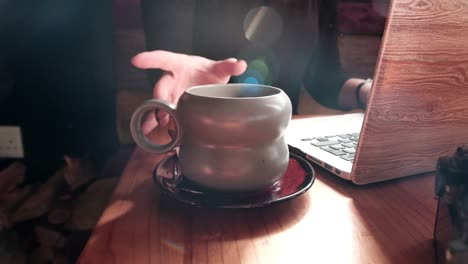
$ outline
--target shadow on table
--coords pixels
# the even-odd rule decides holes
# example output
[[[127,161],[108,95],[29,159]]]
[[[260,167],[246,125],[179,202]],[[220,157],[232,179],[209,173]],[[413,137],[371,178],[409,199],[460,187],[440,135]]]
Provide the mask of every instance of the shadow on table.
[[[192,234],[194,239],[210,239],[210,237],[217,237],[223,240],[235,240],[265,236],[276,233],[289,228],[301,220],[307,211],[309,204],[309,195],[302,195],[292,200],[281,202],[281,203],[258,208],[240,209],[193,208],[176,201],[169,197],[163,195],[160,204],[160,208],[161,212],[169,214],[178,214],[183,211],[185,213],[187,233]]]

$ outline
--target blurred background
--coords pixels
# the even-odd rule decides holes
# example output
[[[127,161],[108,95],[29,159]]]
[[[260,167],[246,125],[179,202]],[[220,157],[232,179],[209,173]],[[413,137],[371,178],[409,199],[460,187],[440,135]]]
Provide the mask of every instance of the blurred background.
[[[134,55],[151,47],[155,40],[182,49],[191,42],[191,18],[188,14],[196,1],[182,0],[49,0],[38,1],[26,0],[0,0],[0,126],[21,126],[25,157],[17,163],[0,157],[0,263],[26,263],[4,261],[13,256],[25,256],[34,250],[31,263],[46,263],[58,257],[72,263],[78,256],[117,182],[120,170],[113,168],[115,179],[96,179],[98,174],[93,166],[102,167],[110,157],[125,145],[133,145],[129,130],[129,122],[134,109],[144,101],[151,98],[154,76],[131,66],[130,60]],[[372,78],[384,27],[389,0],[339,0],[335,10],[321,10],[322,14],[336,13],[335,28],[341,66],[349,77]],[[330,114],[338,112],[320,105],[303,91],[299,94],[299,114]],[[169,5],[172,11],[159,18],[151,17],[151,10],[159,5]],[[65,217],[57,224],[53,216],[56,209],[65,210]],[[162,28],[155,39],[145,38],[154,26]],[[29,210],[45,204],[42,211]],[[56,245],[56,237],[63,238],[60,245]],[[64,164],[64,155],[72,157]],[[14,179],[12,185],[3,179]],[[153,25],[153,21],[159,21],[160,25]],[[4,202],[11,198],[9,206]],[[23,209],[30,214],[22,215]],[[15,215],[21,216],[14,222]],[[118,164],[125,166],[124,160]],[[59,170],[65,166],[66,172]],[[76,182],[81,182],[78,188]]]
[[[177,24],[164,23],[165,31],[160,38],[179,46],[189,41],[190,33],[186,24],[190,24],[190,16],[181,15],[192,7],[192,1],[174,0],[145,1],[135,0],[105,0],[101,1],[83,0],[49,0],[38,2],[27,0],[0,0],[0,125],[19,125],[22,129],[27,163],[47,171],[66,154],[78,156],[91,151],[99,159],[104,159],[121,144],[132,144],[128,126],[130,116],[137,105],[151,97],[152,79],[144,72],[133,68],[129,62],[131,57],[144,50],[155,40],[145,38],[145,33],[152,27],[147,25],[155,19],[149,19],[152,7],[168,2],[177,14]],[[388,0],[341,0],[337,2],[336,25],[341,64],[347,75],[364,78],[372,77],[388,8]],[[306,93],[302,91],[299,102],[299,113],[336,113],[319,105]],[[162,23],[166,17],[156,19]]]
[[[80,156],[87,152],[96,152],[96,158],[107,156],[117,147],[115,119],[115,99],[116,90],[113,81],[113,66],[112,57],[113,38],[112,1],[108,0],[99,1],[87,0],[48,0],[39,2],[27,0],[1,0],[0,5],[0,125],[15,125],[21,127],[25,152],[25,160],[31,168],[36,168],[34,173],[30,178],[45,178],[63,159],[64,154]]]

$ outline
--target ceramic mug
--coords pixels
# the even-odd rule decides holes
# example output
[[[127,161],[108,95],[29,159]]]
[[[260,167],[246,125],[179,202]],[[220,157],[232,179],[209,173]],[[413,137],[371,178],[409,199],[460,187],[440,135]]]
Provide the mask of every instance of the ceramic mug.
[[[291,118],[292,110],[290,99],[281,89],[269,86],[253,84],[215,84],[192,87],[186,90],[179,100],[177,106],[165,101],[156,99],[150,100],[141,105],[134,113],[131,120],[131,131],[134,141],[145,150],[159,154],[171,151],[179,146],[179,164],[183,176],[202,186],[221,191],[252,191],[269,187],[281,178],[286,171],[289,159],[289,151],[284,135]],[[174,121],[176,128],[175,135],[171,142],[164,145],[155,144],[148,140],[142,133],[141,124],[144,114],[155,109],[166,111]]]

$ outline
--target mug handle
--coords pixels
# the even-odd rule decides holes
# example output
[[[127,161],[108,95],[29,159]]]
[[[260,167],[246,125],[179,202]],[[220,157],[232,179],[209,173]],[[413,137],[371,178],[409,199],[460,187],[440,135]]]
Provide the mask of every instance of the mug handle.
[[[147,151],[158,154],[162,154],[170,151],[179,146],[182,138],[182,128],[179,121],[177,117],[176,106],[168,102],[162,100],[156,99],[152,99],[147,101],[140,106],[136,110],[133,114],[130,124],[131,133],[135,143]],[[168,113],[173,120],[175,124],[176,128],[176,136],[169,143],[161,145],[162,144],[156,144],[152,142],[143,134],[141,125],[144,114],[150,111],[153,111],[157,109],[162,110]]]

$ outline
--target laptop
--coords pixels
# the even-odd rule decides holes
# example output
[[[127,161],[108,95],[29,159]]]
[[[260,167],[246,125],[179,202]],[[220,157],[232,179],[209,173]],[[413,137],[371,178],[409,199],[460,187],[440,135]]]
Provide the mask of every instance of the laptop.
[[[304,152],[307,159],[323,167],[334,174],[358,184],[365,184],[422,173],[436,170],[437,157],[453,154],[457,146],[468,143],[468,36],[468,4],[463,0],[451,0],[423,1],[424,6],[417,5],[418,1],[393,0],[391,4],[377,63],[370,97],[366,112],[334,116],[316,117],[292,120],[285,135],[289,145]]]

